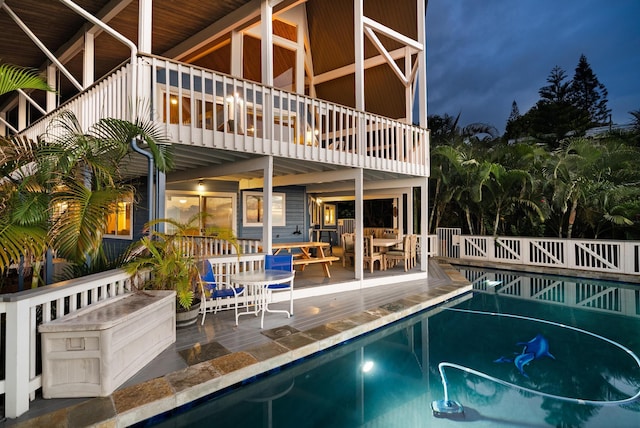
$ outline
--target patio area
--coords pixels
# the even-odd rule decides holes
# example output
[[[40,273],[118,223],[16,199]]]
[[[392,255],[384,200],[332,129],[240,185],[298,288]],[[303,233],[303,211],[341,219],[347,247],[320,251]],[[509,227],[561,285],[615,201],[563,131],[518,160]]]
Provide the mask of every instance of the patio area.
[[[294,300],[294,317],[287,318],[281,314],[266,314],[264,329],[260,329],[260,317],[243,317],[236,327],[232,310],[207,316],[203,326],[199,323],[178,330],[176,342],[130,379],[109,397],[97,398],[34,400],[26,414],[17,419],[5,421],[5,426],[87,426],[104,423],[115,426],[126,426],[164,412],[242,381],[322,350],[468,292],[472,287],[463,276],[449,265],[430,260],[428,280],[402,282],[403,266],[384,271],[374,270],[373,276],[389,277],[390,284],[358,290]],[[331,283],[335,284],[351,280],[354,272],[348,267],[343,269],[341,261],[331,265],[331,278],[324,277],[321,265],[310,266],[303,272],[296,272],[295,288],[299,289]],[[272,305],[276,308],[286,308],[288,301]]]

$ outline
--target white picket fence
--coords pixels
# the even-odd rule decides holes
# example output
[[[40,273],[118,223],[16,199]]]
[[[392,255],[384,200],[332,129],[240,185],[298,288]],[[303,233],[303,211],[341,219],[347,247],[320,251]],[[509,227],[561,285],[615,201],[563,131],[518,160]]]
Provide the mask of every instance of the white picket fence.
[[[521,265],[560,268],[635,275],[640,274],[640,241],[623,241],[576,239],[476,236],[459,234],[460,228],[438,229],[437,235],[439,240],[438,255],[443,257],[458,258],[462,260],[474,260]]]

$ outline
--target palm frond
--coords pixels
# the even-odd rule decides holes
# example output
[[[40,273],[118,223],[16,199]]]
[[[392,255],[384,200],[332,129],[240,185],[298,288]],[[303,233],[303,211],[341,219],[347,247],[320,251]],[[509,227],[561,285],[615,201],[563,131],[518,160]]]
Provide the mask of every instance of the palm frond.
[[[19,89],[37,89],[47,91],[52,91],[52,89],[47,85],[45,80],[38,75],[36,71],[14,66],[10,64],[0,64],[0,95]]]

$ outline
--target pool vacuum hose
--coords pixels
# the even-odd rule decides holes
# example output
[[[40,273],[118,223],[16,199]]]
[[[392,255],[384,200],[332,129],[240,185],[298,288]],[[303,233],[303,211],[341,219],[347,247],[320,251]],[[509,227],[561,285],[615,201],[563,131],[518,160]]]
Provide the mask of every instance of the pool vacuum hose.
[[[434,416],[449,415],[459,415],[464,413],[463,405],[458,402],[449,398],[447,380],[444,371],[445,367],[455,368],[463,371],[486,379],[502,385],[515,388],[525,392],[545,397],[578,404],[589,405],[597,405],[602,406],[627,404],[640,398],[640,389],[631,397],[619,400],[609,400],[601,401],[554,395],[534,390],[504,381],[468,367],[453,363],[445,362],[441,362],[438,367],[442,382],[444,391],[444,400],[437,400],[432,402],[432,408]],[[640,368],[640,359],[636,354],[626,347],[605,337],[596,334],[579,328],[546,320],[533,318],[514,314],[505,314],[473,310],[450,308],[445,309],[447,310],[493,316],[502,316],[539,322],[553,325],[572,330],[592,336],[616,346],[629,354]]]

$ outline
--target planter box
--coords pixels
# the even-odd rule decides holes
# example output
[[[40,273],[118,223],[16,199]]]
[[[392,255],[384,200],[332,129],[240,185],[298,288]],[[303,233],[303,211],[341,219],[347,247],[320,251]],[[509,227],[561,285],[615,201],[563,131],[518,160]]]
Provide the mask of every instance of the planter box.
[[[44,398],[88,397],[107,396],[175,341],[176,335],[176,299],[174,291],[146,291],[145,294],[131,293],[109,299],[38,327],[42,340],[42,385]]]

